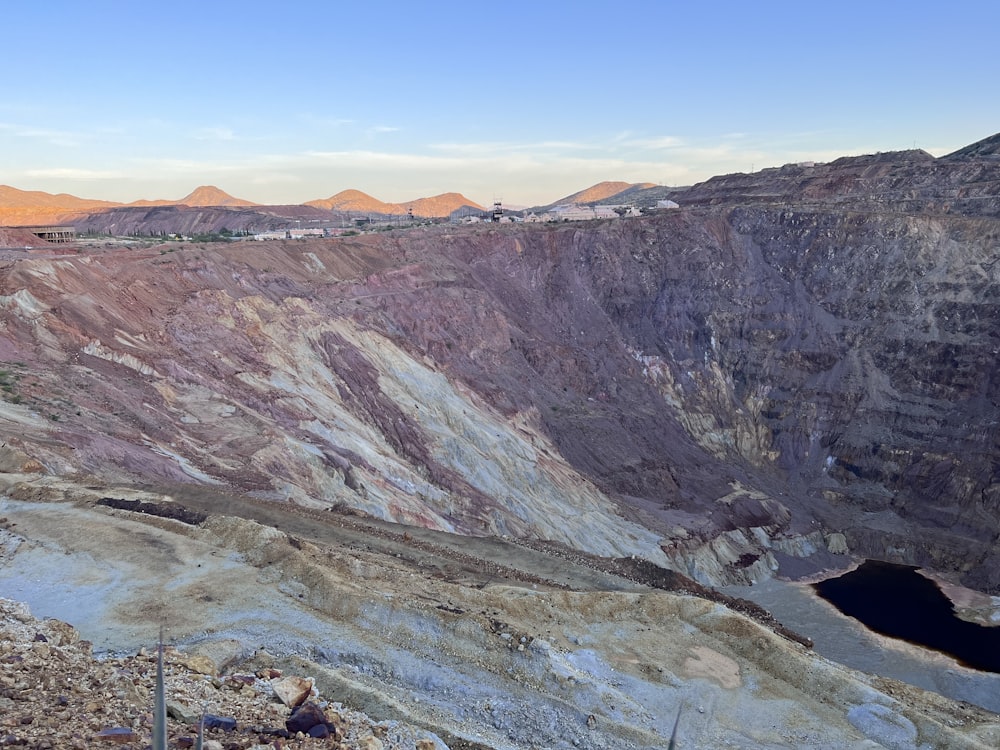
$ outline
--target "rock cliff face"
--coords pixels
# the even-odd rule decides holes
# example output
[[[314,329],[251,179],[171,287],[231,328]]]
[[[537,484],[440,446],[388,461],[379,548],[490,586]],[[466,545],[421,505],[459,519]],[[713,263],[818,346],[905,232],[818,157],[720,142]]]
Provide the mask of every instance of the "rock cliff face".
[[[0,274],[0,353],[5,369],[1,425],[9,445],[51,474],[85,472],[121,481],[168,480],[220,484],[275,500],[319,507],[346,505],[383,518],[464,533],[539,537],[605,555],[638,555],[712,582],[735,582],[823,567],[847,552],[932,566],[985,591],[1000,591],[997,443],[1000,270],[996,157],[985,147],[938,159],[912,151],[721,179],[688,190],[690,207],[637,219],[534,227],[426,228],[406,233],[308,242],[173,247],[59,255],[6,255]]]

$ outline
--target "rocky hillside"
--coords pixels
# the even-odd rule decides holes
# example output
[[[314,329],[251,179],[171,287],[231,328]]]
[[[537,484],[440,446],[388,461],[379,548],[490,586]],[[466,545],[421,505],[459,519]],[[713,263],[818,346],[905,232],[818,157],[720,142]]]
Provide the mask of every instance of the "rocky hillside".
[[[93,213],[75,219],[73,224],[78,234],[93,233],[102,235],[155,237],[173,234],[190,236],[215,233],[225,230],[235,233],[254,233],[279,230],[302,226],[302,222],[312,222],[316,225],[335,223],[339,217],[321,209],[307,206],[216,206],[196,207],[181,205],[162,205],[140,206],[130,205]]]
[[[140,200],[132,202],[126,205],[139,207],[170,205],[176,205],[194,207],[243,207],[260,205],[249,201],[235,197],[214,186],[200,186],[184,197],[177,200]]]
[[[0,599],[0,733],[6,747],[101,747],[114,738],[136,748],[148,744],[154,664],[149,655],[162,626],[168,645],[167,689],[172,703],[170,734],[180,744],[202,711],[220,718],[208,732],[215,748],[335,747],[341,750],[513,750],[518,748],[662,750],[675,732],[678,748],[948,748],[952,750],[986,750],[1000,742],[1000,721],[987,711],[896,682],[838,667],[765,624],[752,610],[718,596],[711,599],[695,584],[631,559],[605,560],[505,539],[462,538],[330,511],[288,513],[279,506],[207,488],[172,486],[170,496],[94,481],[42,480],[6,473],[0,475],[0,592],[29,600],[35,612],[73,622],[86,644],[61,622],[36,623],[23,609]],[[316,715],[334,739],[298,736],[290,710],[278,700],[286,676],[305,678],[315,686]],[[997,680],[985,683],[979,694],[995,701]],[[961,668],[951,668],[951,681],[966,679]]]
[[[416,199],[406,203],[385,203],[357,190],[346,190],[327,199],[288,206],[265,206],[235,197],[214,186],[200,186],[181,199],[138,200],[125,204],[107,201],[88,200],[65,194],[54,195],[39,191],[26,191],[0,185],[0,226],[30,226],[48,224],[72,224],[81,232],[116,233],[120,235],[199,234],[217,231],[215,216],[227,217],[220,211],[240,209],[228,217],[230,230],[251,229],[263,231],[294,226],[295,220],[331,221],[350,220],[354,215],[404,216],[411,212],[416,218],[444,218],[461,209],[484,210],[481,206],[457,193],[449,193]],[[188,208],[205,209],[211,212],[210,216],[184,211]],[[149,209],[164,209],[168,213],[156,212]]]
[[[778,569],[826,565],[826,554],[851,552],[934,566],[990,593],[1000,587],[992,544],[1000,528],[993,509],[1000,495],[996,464],[997,224],[990,216],[845,209],[839,193],[824,206],[818,193],[778,207],[740,198],[641,219],[548,227],[428,228],[391,238],[371,236],[285,245],[190,247],[9,259],[0,276],[9,321],[0,343],[10,367],[9,435],[52,472],[85,471],[134,482],[154,477],[226,484],[241,491],[318,507],[345,504],[385,518],[455,531],[545,538],[600,554],[635,554],[718,583],[766,577]],[[906,153],[876,157],[880,175],[927,159]],[[838,167],[852,180],[873,161],[861,156]],[[954,162],[961,175],[988,169],[971,158]]]
[[[445,217],[463,208],[472,208],[482,211],[483,207],[457,193],[447,193],[432,197],[416,199],[405,203],[386,203],[358,190],[345,190],[325,199],[310,201],[304,205],[355,215],[379,215],[394,216],[405,215],[412,212],[413,216],[429,218]]]
[[[4,719],[0,724],[3,745],[30,748],[81,748],[107,745],[144,746],[152,736],[152,711],[158,650],[142,648],[125,656],[94,658],[93,645],[68,624],[54,619],[37,620],[24,605],[0,598],[0,653],[5,664],[0,698]],[[377,723],[365,715],[323,699],[313,680],[284,674],[271,663],[253,671],[220,676],[216,659],[205,653],[185,654],[166,646],[163,661],[170,747],[191,747],[204,714],[202,733],[205,748],[264,746],[275,741],[290,749],[315,747],[317,737],[338,742],[337,747],[365,750],[441,750],[445,745],[426,731],[391,722]]]
[[[617,196],[624,194],[655,187],[654,183],[630,183],[619,181],[604,181],[554,202],[552,205],[565,204],[589,204],[616,200]]]
[[[9,228],[0,227],[0,248],[15,248],[19,249],[48,246],[49,243],[41,239],[31,232],[25,229]]]
[[[753,172],[720,176],[683,190],[671,192],[658,187],[636,195],[637,202],[650,204],[667,195],[686,205],[708,205],[757,204],[836,207],[844,212],[853,210],[881,213],[999,217],[1000,210],[1000,159],[996,154],[998,137],[994,136],[938,159],[921,150],[882,153],[858,157],[846,157],[824,164],[806,162]]]
[[[926,566],[942,579],[1000,594],[998,445],[1000,284],[997,162],[989,140],[940,160],[919,152],[875,155],[718,178],[687,190],[680,209],[633,219],[543,225],[435,226],[382,234],[296,242],[180,244],[134,249],[0,251],[0,479],[4,485],[3,584],[50,607],[64,601],[115,602],[115,614],[93,614],[122,641],[131,623],[170,620],[183,639],[209,627],[238,641],[286,635],[287,650],[354,677],[355,696],[389,685],[375,703],[457,737],[488,736],[489,747],[663,747],[674,718],[647,707],[682,705],[702,746],[831,747],[833,734],[863,747],[995,747],[995,724],[887,685],[844,674],[716,602],[657,587],[673,571],[712,585],[817,575],[865,556]],[[195,521],[133,519],[148,512],[104,503],[130,499],[197,513]],[[316,610],[337,626],[324,640],[349,646],[313,651]],[[154,207],[134,211],[237,215],[261,210]],[[262,615],[259,585],[267,583],[283,614]],[[182,597],[194,627],[161,604],[173,592]],[[218,575],[227,576],[226,608],[216,610]],[[476,663],[485,642],[496,652]]]
[[[0,226],[23,226],[53,224],[59,224],[71,217],[81,215],[89,212],[114,207],[116,203],[105,201],[83,199],[63,193],[54,195],[40,191],[25,191],[5,185],[0,185]]]

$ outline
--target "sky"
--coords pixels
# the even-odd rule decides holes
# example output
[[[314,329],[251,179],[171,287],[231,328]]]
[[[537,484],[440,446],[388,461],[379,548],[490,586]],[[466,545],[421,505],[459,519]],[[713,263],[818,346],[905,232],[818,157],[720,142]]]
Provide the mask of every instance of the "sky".
[[[846,155],[919,148],[939,156],[1000,131],[1000,57],[997,52],[1000,5],[996,0],[788,2],[636,0],[632,2],[390,2],[215,0],[161,2],[48,0],[4,3],[0,85],[0,185],[107,200],[176,199],[207,183],[255,203],[296,204],[355,188],[392,203],[456,191],[481,204],[542,205],[604,180],[685,185],[716,175]]]

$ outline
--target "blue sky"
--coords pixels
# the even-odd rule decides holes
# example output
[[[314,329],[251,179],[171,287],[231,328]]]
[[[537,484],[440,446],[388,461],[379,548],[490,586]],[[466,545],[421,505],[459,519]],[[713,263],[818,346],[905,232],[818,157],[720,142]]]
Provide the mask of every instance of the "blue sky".
[[[0,184],[118,201],[181,197],[200,184],[213,184],[239,197],[263,203],[299,203],[354,188],[394,202],[456,190],[479,203],[545,204],[604,179],[684,185],[718,174],[845,155],[919,147],[939,155],[1000,131],[1000,58],[996,55],[1000,5],[994,0],[949,2],[671,2],[414,2],[178,1],[168,3],[46,1],[5,3],[0,90]]]

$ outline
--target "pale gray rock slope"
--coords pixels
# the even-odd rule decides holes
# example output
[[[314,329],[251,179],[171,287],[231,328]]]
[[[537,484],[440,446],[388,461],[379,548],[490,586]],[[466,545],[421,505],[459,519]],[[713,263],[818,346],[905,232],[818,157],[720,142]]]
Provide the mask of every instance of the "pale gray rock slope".
[[[231,516],[210,516],[198,525],[96,505],[104,493],[163,504],[164,496],[104,487],[100,492],[67,482],[42,481],[8,475],[7,499],[2,501],[4,561],[0,571],[0,596],[27,601],[36,614],[70,621],[102,652],[129,653],[150,645],[162,623],[169,642],[190,653],[210,655],[220,670],[248,669],[264,660],[315,678],[322,694],[373,716],[424,727],[455,747],[663,748],[680,710],[680,747],[813,748],[992,747],[1000,738],[995,715],[899,683],[843,668],[715,603],[700,598],[654,590],[626,581],[596,583],[585,570],[577,588],[519,580],[506,570],[475,582],[461,580],[469,568],[431,568],[413,538],[381,536],[355,517],[331,515],[328,534],[340,534],[341,524],[355,529],[337,545],[315,520],[290,518],[288,532]],[[507,560],[515,568],[520,562],[513,546]]]
[[[983,591],[996,589],[997,419],[998,224],[989,199],[996,191],[996,159],[979,149],[942,160],[919,154],[884,154],[708,181],[692,189],[683,208],[637,219],[546,226],[436,227],[384,235],[297,242],[165,245],[160,248],[9,254],[0,274],[5,435],[49,472],[87,472],[113,480],[210,482],[263,497],[317,507],[344,504],[386,519],[463,533],[545,538],[604,555],[638,555],[715,584],[762,580],[783,566],[799,572],[828,566],[831,537],[841,552],[930,566]]]

